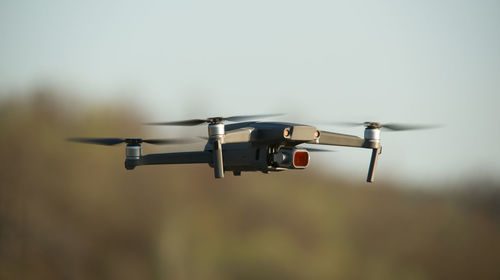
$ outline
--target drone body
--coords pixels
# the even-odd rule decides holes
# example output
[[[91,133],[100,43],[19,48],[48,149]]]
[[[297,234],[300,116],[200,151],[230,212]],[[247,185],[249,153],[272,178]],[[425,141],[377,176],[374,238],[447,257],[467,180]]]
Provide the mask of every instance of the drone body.
[[[184,164],[205,163],[213,168],[215,178],[223,178],[225,171],[233,172],[237,177],[241,172],[260,171],[265,173],[290,169],[304,169],[309,165],[310,153],[321,149],[303,148],[299,144],[342,146],[371,149],[372,153],[366,182],[373,182],[376,163],[381,150],[380,137],[380,131],[382,127],[392,130],[400,130],[424,128],[423,126],[383,125],[372,122],[365,122],[364,138],[350,135],[318,130],[315,126],[281,122],[242,122],[225,125],[224,121],[237,121],[274,115],[257,115],[255,116],[238,116],[226,118],[221,117],[161,123],[152,123],[152,125],[169,125],[190,126],[208,123],[208,138],[204,150],[200,151],[170,153],[150,154],[144,155],[142,151],[142,143],[161,144],[186,143],[185,139],[155,139],[145,140],[137,138],[122,139],[116,138],[71,138],[70,141],[107,145],[113,145],[127,142],[125,168],[131,170],[138,166],[164,164]]]

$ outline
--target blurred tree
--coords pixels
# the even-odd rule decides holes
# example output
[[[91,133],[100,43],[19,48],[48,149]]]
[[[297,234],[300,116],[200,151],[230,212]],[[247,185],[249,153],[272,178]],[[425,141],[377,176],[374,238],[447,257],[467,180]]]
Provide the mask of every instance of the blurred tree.
[[[14,98],[3,100],[0,106],[0,184],[0,279],[322,279],[500,279],[500,254],[499,185],[495,182],[477,182],[436,191],[419,191],[396,185],[353,185],[339,176],[335,182],[309,170],[266,175],[246,174],[238,178],[229,176],[223,180],[213,180],[208,166],[156,166],[127,171],[123,167],[124,147],[88,146],[65,142],[65,138],[71,136],[143,136],[138,114],[127,108],[105,106],[89,107],[52,93],[46,88],[26,99]]]

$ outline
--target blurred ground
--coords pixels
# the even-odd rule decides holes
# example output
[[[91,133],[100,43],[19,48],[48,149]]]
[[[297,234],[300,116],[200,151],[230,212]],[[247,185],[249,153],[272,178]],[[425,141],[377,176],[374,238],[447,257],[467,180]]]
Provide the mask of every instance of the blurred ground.
[[[0,174],[0,279],[450,279],[500,279],[500,183],[472,179],[462,185],[407,188],[401,184],[355,184],[339,175],[337,180],[328,179],[313,170],[285,172],[271,175],[245,174],[238,178],[229,175],[223,180],[213,180],[211,170],[206,165],[138,167],[134,172],[124,170],[124,148],[81,145],[63,141],[67,136],[143,136],[139,122],[129,110],[105,105],[89,107],[46,91],[33,94],[28,98],[3,99],[0,108],[0,153],[3,157]]]

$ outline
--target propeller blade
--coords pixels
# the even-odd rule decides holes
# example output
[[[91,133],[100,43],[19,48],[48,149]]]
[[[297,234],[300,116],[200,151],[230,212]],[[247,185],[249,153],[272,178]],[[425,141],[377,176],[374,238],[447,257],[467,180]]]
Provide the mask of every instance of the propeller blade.
[[[137,144],[144,143],[160,145],[175,144],[187,144],[195,142],[195,140],[190,138],[165,139],[151,139],[129,138],[124,139],[118,138],[69,138],[66,140],[74,142],[103,145],[111,146],[123,143],[132,144]]]
[[[333,124],[348,126],[358,126],[362,125],[366,127],[377,128],[381,128],[385,130],[398,131],[413,130],[426,129],[437,128],[442,126],[440,125],[428,125],[412,124],[390,123],[384,124],[376,122],[368,122],[368,121],[363,123],[351,122],[337,122]]]
[[[359,126],[364,125],[364,123],[354,122],[335,122],[331,123],[328,124],[331,124],[345,126]]]
[[[439,125],[417,125],[403,124],[389,123],[387,124],[383,124],[382,127],[384,129],[395,131],[415,130],[424,129],[428,129],[437,128],[441,126]]]
[[[320,148],[315,148],[307,146],[296,146],[297,149],[304,149],[310,152],[338,152],[335,150],[326,149]]]
[[[125,142],[125,140],[120,138],[68,138],[67,141],[75,142],[92,144],[105,145],[110,146],[119,144]]]
[[[259,115],[249,115],[233,116],[225,118],[223,117],[213,117],[205,119],[193,119],[177,121],[169,122],[162,122],[146,123],[146,125],[154,125],[177,126],[193,126],[205,123],[219,123],[225,120],[234,122],[259,118],[264,118],[283,115],[284,114],[263,114]]]
[[[168,122],[162,122],[150,123],[146,123],[146,125],[156,125],[175,126],[193,126],[197,125],[202,124],[208,121],[207,119],[189,119],[191,120],[187,120]]]
[[[175,139],[146,139],[142,140],[142,142],[150,144],[162,145],[175,144],[187,144],[195,142],[195,140],[194,139],[186,138],[179,138]]]
[[[334,150],[325,149],[317,148],[306,148],[308,147],[304,148],[300,147],[298,148],[305,149],[310,152],[338,152]]]
[[[285,114],[279,113],[281,114],[267,114],[249,115],[245,115],[233,116],[225,118],[222,118],[225,120],[234,122],[248,120],[256,119],[273,117],[277,116],[281,116]]]

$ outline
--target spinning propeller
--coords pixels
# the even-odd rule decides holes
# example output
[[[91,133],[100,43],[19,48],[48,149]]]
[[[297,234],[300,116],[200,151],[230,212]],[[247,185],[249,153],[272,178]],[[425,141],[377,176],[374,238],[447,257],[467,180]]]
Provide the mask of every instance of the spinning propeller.
[[[378,157],[381,152],[380,139],[380,130],[399,131],[415,130],[436,128],[440,125],[430,125],[412,124],[390,123],[382,124],[382,123],[366,121],[362,123],[352,122],[348,122],[334,123],[347,126],[365,126],[364,137],[366,145],[372,149],[372,154],[367,178],[367,182],[373,182],[374,178],[375,167],[377,162]]]
[[[138,145],[142,143],[154,144],[156,145],[179,144],[185,144],[194,142],[194,140],[188,138],[166,139],[152,139],[130,138],[123,138],[125,139],[119,138],[69,138],[66,140],[74,142],[103,145],[110,146],[119,144],[123,143],[127,143],[129,145]]]
[[[393,131],[400,131],[413,130],[428,129],[437,128],[441,126],[439,125],[431,125],[411,124],[391,123],[381,124],[383,123],[373,122],[369,122],[367,121],[362,123],[352,122],[345,122],[335,123],[333,124],[338,124],[346,126],[364,126],[371,129],[377,129],[375,128]]]
[[[148,125],[155,125],[178,126],[192,126],[199,125],[204,123],[213,124],[219,124],[225,121],[230,121],[234,122],[241,121],[250,120],[258,118],[265,118],[269,117],[280,116],[284,114],[261,114],[259,115],[243,115],[227,117],[212,117],[204,119],[192,119],[177,121],[169,122],[165,122],[145,123]]]

